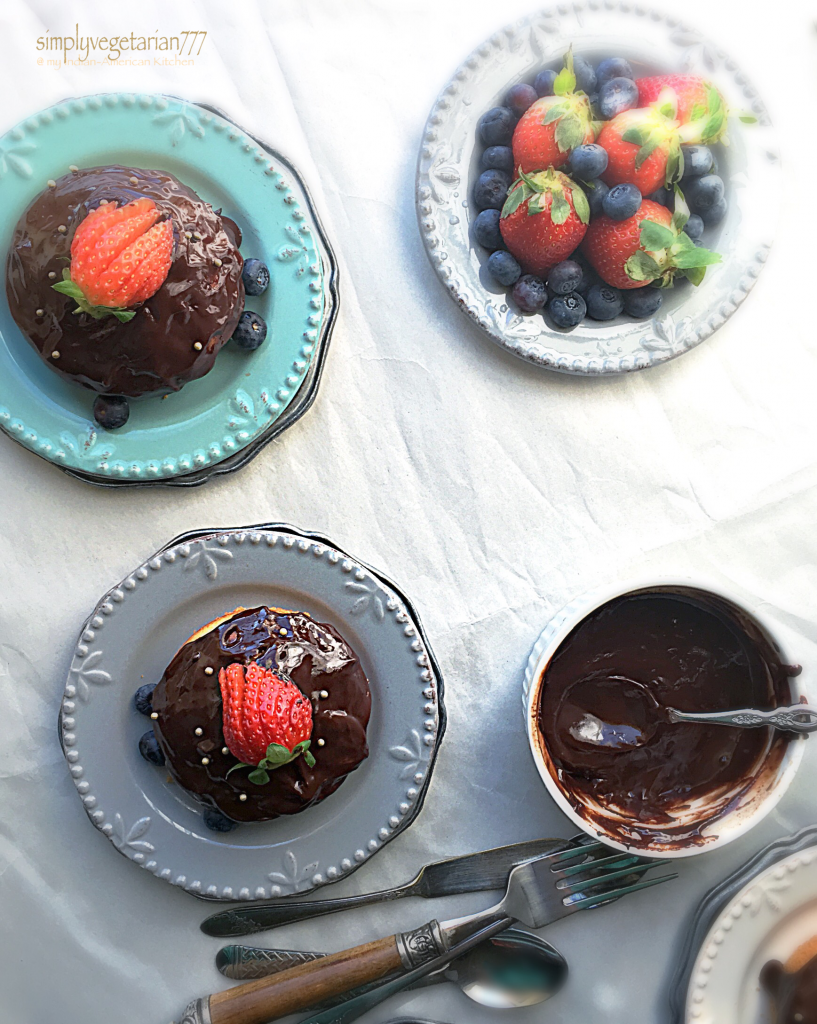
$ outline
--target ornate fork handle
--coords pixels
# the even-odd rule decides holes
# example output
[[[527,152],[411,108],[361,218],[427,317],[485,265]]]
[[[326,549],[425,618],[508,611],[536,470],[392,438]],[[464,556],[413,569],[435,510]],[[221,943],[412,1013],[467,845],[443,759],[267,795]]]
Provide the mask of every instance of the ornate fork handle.
[[[765,712],[752,709],[742,709],[734,711],[710,713],[686,713],[669,708],[669,716],[672,722],[691,722],[701,724],[713,724],[743,727],[753,727],[772,726],[784,731],[804,734],[817,731],[817,708],[804,704],[800,704]]]

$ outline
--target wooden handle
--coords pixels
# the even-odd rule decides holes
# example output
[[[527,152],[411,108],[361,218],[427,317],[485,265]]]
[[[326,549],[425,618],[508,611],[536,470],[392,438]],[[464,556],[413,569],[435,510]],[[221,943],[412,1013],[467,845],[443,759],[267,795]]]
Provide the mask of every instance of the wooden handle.
[[[314,962],[302,964],[269,977],[258,979],[212,995],[208,1001],[212,1024],[266,1024],[270,1021],[313,1006],[358,986],[377,980],[402,967],[395,935],[330,955]]]

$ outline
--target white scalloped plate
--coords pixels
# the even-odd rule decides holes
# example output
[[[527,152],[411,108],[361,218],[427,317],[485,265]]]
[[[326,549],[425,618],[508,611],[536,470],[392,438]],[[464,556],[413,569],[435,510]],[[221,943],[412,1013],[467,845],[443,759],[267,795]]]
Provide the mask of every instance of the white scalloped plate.
[[[244,530],[202,531],[175,539],[109,592],[83,626],[70,668],[60,714],[60,735],[69,769],[90,820],[120,852],[142,868],[198,896],[224,900],[251,900],[303,893],[348,875],[409,825],[421,807],[445,724],[441,680],[419,623],[407,600],[385,579],[321,538],[284,527],[251,527]],[[369,757],[329,798],[303,812],[264,823],[246,824],[227,834],[212,833],[203,826],[201,805],[169,778],[166,770],[149,765],[138,753],[138,739],[150,723],[132,707],[132,694],[145,681],[157,681],[178,648],[197,628],[233,607],[264,604],[301,610],[335,625],[358,653],[372,689],[372,714],[368,729]]]
[[[785,962],[799,946],[817,934],[817,845],[804,851],[794,854],[757,876],[730,902],[714,923],[703,943],[693,968],[687,997],[685,1024],[773,1024],[768,998],[760,989],[759,976],[764,964],[775,959]]]
[[[748,294],[768,257],[777,219],[780,167],[778,149],[766,111],[744,74],[726,54],[673,17],[634,4],[597,0],[577,0],[542,11],[503,28],[475,50],[460,66],[438,98],[426,124],[417,170],[416,197],[419,225],[431,264],[455,301],[496,343],[529,362],[562,372],[586,375],[607,375],[637,370],[672,359],[705,340],[726,321]],[[532,81],[539,68],[558,65],[571,42],[577,52],[595,62],[607,56],[625,56],[641,75],[681,70],[705,75],[716,83],[734,109],[751,110],[761,122],[751,127],[730,119],[731,147],[716,146],[721,174],[726,181],[729,212],[719,226],[707,232],[706,242],[723,256],[723,264],[709,268],[704,282],[697,290],[685,284],[666,293],[658,317],[639,322],[622,317],[603,324],[587,320],[569,333],[552,328],[542,314],[523,316],[485,270],[488,253],[470,239],[470,224],[476,213],[469,196],[479,171],[480,148],[476,125],[482,113],[500,103],[508,88],[517,81]]]

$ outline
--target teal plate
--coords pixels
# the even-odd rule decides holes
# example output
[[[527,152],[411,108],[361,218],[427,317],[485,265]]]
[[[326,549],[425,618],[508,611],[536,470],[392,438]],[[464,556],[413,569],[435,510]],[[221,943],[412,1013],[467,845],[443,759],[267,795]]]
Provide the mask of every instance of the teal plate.
[[[0,428],[12,438],[74,476],[98,484],[133,486],[152,483],[193,485],[242,466],[309,407],[314,399],[337,307],[336,264],[306,188],[297,171],[285,159],[212,108],[163,95],[103,94],[65,101],[28,118],[0,138],[0,251],[7,252],[18,217],[46,184],[75,166],[86,167],[115,163],[170,172],[238,223],[243,235],[241,254],[262,259],[270,269],[271,283],[264,296],[247,298],[247,307],[263,315],[270,331],[266,342],[256,353],[244,353],[226,345],[209,374],[172,395],[133,401],[127,426],[109,433],[92,421],[93,392],[59,377],[38,356],[11,317],[4,286],[0,298]]]

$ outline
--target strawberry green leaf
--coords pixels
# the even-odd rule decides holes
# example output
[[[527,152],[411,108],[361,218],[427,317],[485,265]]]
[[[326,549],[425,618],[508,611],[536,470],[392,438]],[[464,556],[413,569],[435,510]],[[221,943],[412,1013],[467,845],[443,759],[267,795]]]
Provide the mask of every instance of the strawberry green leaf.
[[[642,146],[647,142],[650,133],[645,129],[638,127],[629,127],[622,135],[622,140],[635,145]]]
[[[676,184],[674,189],[675,195],[674,212],[672,220],[672,229],[677,232],[682,232],[684,227],[689,220],[690,212],[683,193],[679,186]]]
[[[55,291],[68,296],[78,302],[79,300],[84,298],[83,292],[76,284],[69,280],[62,281],[52,285],[52,287]]]
[[[694,242],[685,232],[681,231],[676,237],[674,243],[669,249],[670,254],[673,256],[683,250],[691,248],[695,248]]]
[[[553,91],[555,95],[562,96],[575,91],[576,85],[576,78],[570,67],[565,67],[559,73],[553,83]]]
[[[284,745],[275,743],[270,743],[267,748],[266,754],[264,759],[261,763],[265,767],[269,767],[273,768],[287,763],[293,759],[294,752]]]
[[[314,757],[309,750],[311,744],[311,740],[305,740],[296,745],[292,752],[294,758],[302,754],[306,763],[310,768],[314,766],[316,762]]]
[[[270,777],[267,771],[261,768],[256,768],[255,770],[249,773],[248,778],[249,781],[257,785],[265,785],[270,781]]]
[[[72,312],[76,314],[85,313],[96,319],[101,319],[108,315],[113,315],[121,322],[127,322],[135,316],[135,311],[122,309],[117,307],[95,306],[88,302],[82,290],[71,278],[69,267],[64,267],[63,272],[63,280],[52,285],[54,290],[71,298],[77,303],[77,308]]]
[[[547,125],[552,123],[562,117],[569,111],[570,107],[569,103],[565,101],[555,104],[549,108],[542,122],[543,125]]]
[[[506,218],[513,214],[530,194],[526,189],[523,183],[519,183],[509,194],[502,209],[501,218]]]
[[[694,103],[690,112],[690,120],[693,121],[699,120],[703,118],[707,115],[707,107],[700,103]]]
[[[533,216],[545,212],[546,208],[544,193],[536,193],[530,200],[528,204],[528,208],[527,212],[528,216]]]
[[[552,201],[550,211],[551,218],[554,224],[559,225],[563,224],[567,219],[571,212],[570,206],[562,192],[553,192]]]
[[[758,123],[758,119],[755,115],[749,114],[740,114],[739,119],[742,123],[749,124],[754,124]]]
[[[679,252],[674,255],[673,260],[674,265],[679,269],[688,269],[708,266],[722,262],[720,254],[712,252],[702,247],[697,247],[693,246]]]
[[[723,128],[725,121],[725,116],[723,111],[718,111],[710,116],[706,122],[701,132],[701,136],[704,143],[718,138]]]
[[[639,281],[652,281],[661,278],[661,269],[655,260],[647,253],[639,249],[625,262],[625,271],[632,280]]]
[[[639,150],[636,156],[635,163],[636,170],[640,169],[643,164],[646,160],[656,149],[658,145],[658,139],[652,136]]]
[[[120,322],[128,322],[136,315],[135,311],[129,310],[124,310],[115,308],[111,308],[106,311],[113,314]],[[101,309],[106,307],[96,307]]]
[[[707,82],[706,91],[708,110],[710,114],[714,114],[721,110],[723,105],[721,96],[719,92],[714,86]]]
[[[225,778],[229,776],[233,771],[244,768],[251,768],[256,767],[242,762],[238,762],[227,771]]]
[[[696,287],[703,281],[706,272],[704,267],[697,267],[683,270],[680,272]]]
[[[572,192],[572,196],[574,209],[581,222],[586,225],[590,222],[590,208],[589,203],[585,194],[581,187],[574,185]]]
[[[649,252],[658,252],[671,246],[676,238],[676,234],[670,229],[650,220],[645,220],[641,222],[640,245]]]
[[[538,183],[534,177],[524,172],[520,167],[519,173],[521,179],[528,188],[533,192],[540,193],[544,191],[544,186]]]
[[[560,151],[565,152],[571,151],[583,143],[587,126],[578,113],[571,111],[559,120],[556,127],[555,140]]]

